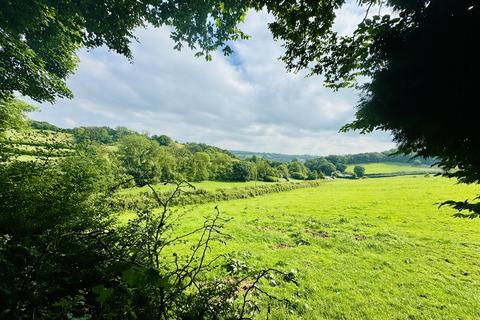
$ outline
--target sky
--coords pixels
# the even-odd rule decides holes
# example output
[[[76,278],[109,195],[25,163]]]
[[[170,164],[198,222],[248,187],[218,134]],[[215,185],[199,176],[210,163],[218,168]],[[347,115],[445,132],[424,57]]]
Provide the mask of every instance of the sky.
[[[33,119],[47,121],[61,127],[92,126],[122,126],[151,134],[165,134],[180,142],[201,142],[232,150],[320,155],[383,151],[394,147],[389,134],[378,132],[366,135],[355,133],[338,133],[339,128],[354,119],[355,106],[359,93],[350,88],[335,91],[323,87],[322,76],[305,77],[305,73],[288,73],[279,58],[283,51],[280,43],[274,41],[266,25],[272,19],[266,12],[250,12],[241,27],[252,39],[233,43],[234,55],[227,57],[215,52],[212,62],[194,56],[194,52],[184,48],[181,52],[172,49],[174,44],[169,37],[169,28],[149,28],[137,30],[136,35],[139,41],[132,43],[133,61],[104,48],[79,51],[80,64],[76,72],[67,82],[74,95],[73,99],[59,100],[53,105],[47,103],[39,106],[41,110],[30,115]],[[347,5],[338,12],[335,28],[341,33],[350,33],[365,14],[353,5]]]

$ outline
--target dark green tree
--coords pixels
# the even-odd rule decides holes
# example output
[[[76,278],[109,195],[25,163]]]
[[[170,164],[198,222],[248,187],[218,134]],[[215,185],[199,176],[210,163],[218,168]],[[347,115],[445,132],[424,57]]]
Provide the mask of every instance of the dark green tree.
[[[255,179],[261,181],[269,181],[267,182],[275,181],[278,173],[270,164],[268,161],[262,158],[258,157],[252,157],[251,162],[255,164],[256,170],[256,175]]]
[[[336,169],[335,165],[326,159],[322,157],[317,158],[308,160],[305,162],[305,166],[311,171],[316,171],[317,173],[320,172],[327,176],[331,176],[336,170]]]
[[[289,175],[290,175],[288,167],[288,165],[284,163],[281,164],[275,168],[277,171],[277,176],[281,178],[288,179]]]
[[[363,177],[365,174],[365,168],[361,166],[355,166],[353,170],[355,176],[359,178]]]
[[[255,179],[255,171],[254,164],[248,161],[240,161],[233,163],[232,167],[231,180],[236,181],[247,181]]]
[[[307,175],[307,180],[315,180],[319,178],[319,175],[317,171],[309,171]]]
[[[152,136],[152,139],[156,141],[162,146],[169,146],[173,144],[174,142],[171,138],[166,135],[161,135],[159,136],[156,135]]]
[[[290,177],[294,179],[302,180],[306,179],[308,174],[308,170],[306,166],[302,163],[296,160],[295,160],[288,163],[288,169]]]
[[[347,165],[343,163],[337,163],[335,166],[337,171],[342,172],[340,173],[344,173],[347,168]]]

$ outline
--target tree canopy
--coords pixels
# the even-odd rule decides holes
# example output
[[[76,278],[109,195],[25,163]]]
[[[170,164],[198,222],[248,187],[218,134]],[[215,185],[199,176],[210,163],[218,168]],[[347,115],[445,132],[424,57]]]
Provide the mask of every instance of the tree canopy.
[[[353,170],[356,177],[360,178],[364,176],[365,174],[365,168],[361,166],[355,166]]]

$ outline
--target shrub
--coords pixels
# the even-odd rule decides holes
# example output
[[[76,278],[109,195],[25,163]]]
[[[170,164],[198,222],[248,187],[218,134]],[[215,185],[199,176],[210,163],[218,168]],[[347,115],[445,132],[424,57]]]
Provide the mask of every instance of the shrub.
[[[343,163],[338,163],[335,165],[336,169],[337,170],[342,173],[344,173],[346,171],[347,167],[347,165]]]
[[[200,204],[227,200],[242,199],[253,197],[266,194],[293,190],[301,188],[317,187],[323,184],[323,181],[307,181],[295,183],[280,182],[256,186],[232,188],[221,188],[214,190],[197,189],[182,193],[175,197],[171,202],[171,206],[179,206],[195,204]],[[113,210],[118,211],[132,210],[136,208],[156,205],[155,199],[150,192],[146,191],[135,195],[118,193],[109,200],[110,206]],[[158,194],[164,197],[169,194],[168,190],[163,192],[158,192]]]
[[[293,172],[290,174],[291,178],[299,180],[305,180],[307,177],[307,175],[303,173],[299,172]]]
[[[278,182],[279,180],[279,178],[274,176],[268,175],[264,177],[263,181],[268,182]]]
[[[318,179],[318,175],[317,171],[309,171],[307,178],[307,180],[314,180]]]
[[[243,182],[251,180],[255,177],[254,168],[254,164],[250,162],[246,161],[241,161],[233,163],[232,167],[232,171],[230,179],[233,181],[241,181]]]
[[[365,168],[361,166],[355,166],[353,170],[354,173],[356,177],[360,178],[364,176],[365,174]]]

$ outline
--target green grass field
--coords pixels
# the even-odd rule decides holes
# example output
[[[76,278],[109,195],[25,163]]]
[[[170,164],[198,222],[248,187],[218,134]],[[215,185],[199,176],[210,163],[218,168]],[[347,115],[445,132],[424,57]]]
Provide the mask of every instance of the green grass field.
[[[441,171],[437,168],[426,166],[414,166],[409,164],[401,163],[367,163],[365,164],[356,164],[365,167],[365,174],[381,174],[403,172],[438,172]],[[357,165],[348,165],[346,172],[353,173],[353,168]]]
[[[233,218],[224,230],[233,236],[226,246],[215,244],[212,254],[236,251],[248,264],[258,267],[276,266],[285,270],[298,269],[300,285],[299,289],[272,287],[272,291],[291,298],[301,307],[295,314],[282,309],[274,310],[271,319],[480,319],[480,220],[455,218],[453,210],[446,207],[439,209],[437,204],[443,200],[472,198],[479,190],[476,186],[457,185],[453,180],[437,177],[410,176],[390,178],[327,181],[322,187],[301,189],[242,200],[226,201],[218,204],[224,216]],[[204,216],[213,212],[214,204],[183,208],[184,214],[177,232],[189,230],[201,224]]]
[[[195,188],[200,189],[208,190],[225,189],[235,188],[250,187],[258,186],[268,184],[272,184],[272,182],[255,181],[239,182],[208,181],[203,181],[199,182],[195,182],[191,183]],[[136,187],[125,189],[120,190],[118,194],[129,194],[134,195],[139,193],[148,191],[150,189],[146,187]],[[174,189],[174,185],[170,184],[165,185],[163,184],[159,184],[154,186],[156,190],[161,191],[171,190]],[[301,180],[293,180],[289,183],[293,183]],[[288,183],[287,181],[283,183]]]

